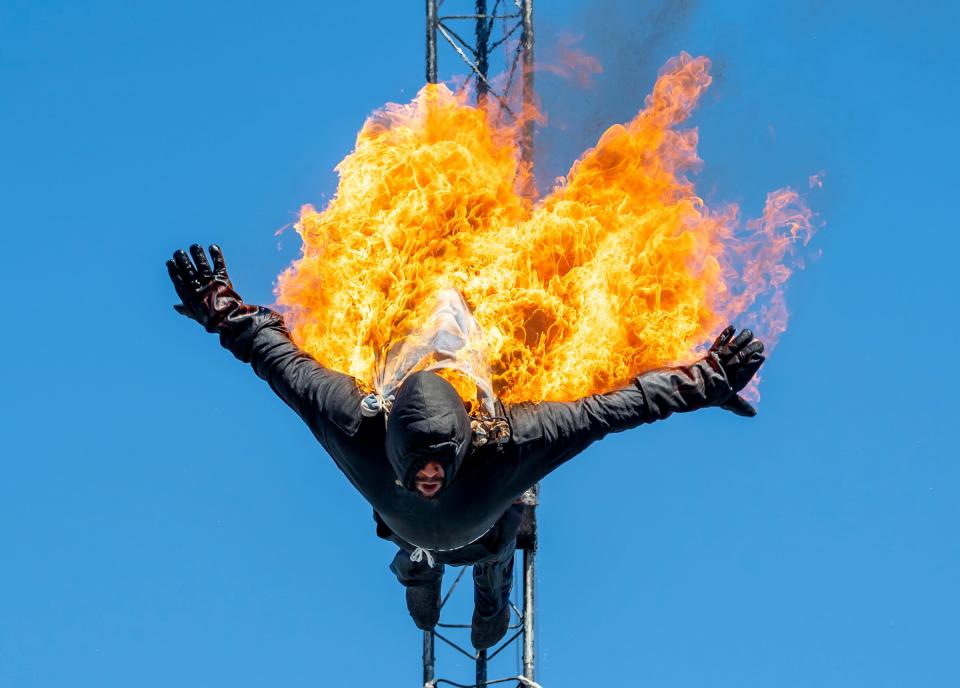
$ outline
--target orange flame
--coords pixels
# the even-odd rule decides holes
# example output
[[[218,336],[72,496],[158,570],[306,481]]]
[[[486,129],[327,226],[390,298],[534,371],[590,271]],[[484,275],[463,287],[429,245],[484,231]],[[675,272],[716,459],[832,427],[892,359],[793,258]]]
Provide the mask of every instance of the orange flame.
[[[764,217],[740,230],[735,205],[709,210],[685,174],[699,166],[696,129],[678,129],[711,81],[708,59],[681,54],[666,65],[640,113],[630,122],[612,127],[574,165],[557,187],[534,206],[519,195],[516,180],[523,175],[513,127],[495,125],[488,115],[442,85],[426,85],[409,105],[389,105],[369,118],[358,135],[355,148],[336,168],[341,179],[335,196],[321,212],[304,205],[296,228],[303,240],[303,256],[279,277],[278,302],[285,307],[295,342],[324,364],[371,385],[378,355],[422,324],[435,294],[450,287],[462,293],[481,326],[490,355],[495,390],[502,400],[568,400],[618,387],[643,370],[687,360],[725,324],[750,310],[755,328],[763,335],[778,335],[787,324],[782,289],[790,271],[784,260],[796,241],[809,239],[811,216],[791,190],[771,193]]]

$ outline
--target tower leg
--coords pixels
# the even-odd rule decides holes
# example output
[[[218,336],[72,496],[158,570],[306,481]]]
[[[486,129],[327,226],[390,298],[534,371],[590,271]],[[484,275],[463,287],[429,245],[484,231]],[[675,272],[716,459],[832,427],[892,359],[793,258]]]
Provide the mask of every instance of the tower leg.
[[[475,43],[477,71],[483,76],[476,80],[477,96],[478,105],[483,105],[488,89],[486,80],[488,75],[489,64],[488,59],[489,37],[491,22],[487,16],[487,0],[476,0],[475,7],[476,22],[475,27]]]
[[[535,588],[535,559],[536,553],[534,549],[524,549],[523,555],[523,677],[531,681],[535,681]]]
[[[436,42],[437,24],[438,19],[437,14],[438,7],[437,0],[427,0],[426,5],[426,79],[428,83],[437,83],[437,46]]]
[[[486,685],[487,679],[487,650],[480,650],[477,655],[476,664],[476,688],[482,688]]]
[[[434,637],[432,631],[423,631],[423,682],[425,687],[431,686],[435,676],[435,662]]]
[[[522,50],[522,104],[521,111],[522,125],[520,135],[520,143],[521,159],[527,167],[527,171],[521,191],[526,198],[532,201],[536,191],[533,177],[534,167],[534,122],[532,115],[535,100],[534,89],[534,37],[532,0],[522,0],[521,6],[522,20],[522,32],[521,36]]]

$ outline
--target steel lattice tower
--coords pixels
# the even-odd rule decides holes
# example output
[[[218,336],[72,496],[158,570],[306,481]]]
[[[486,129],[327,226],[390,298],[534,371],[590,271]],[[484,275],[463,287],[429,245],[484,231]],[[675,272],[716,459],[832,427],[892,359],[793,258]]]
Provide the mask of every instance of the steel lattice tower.
[[[426,79],[428,83],[438,83],[438,35],[447,43],[469,69],[470,79],[474,83],[478,104],[491,97],[496,99],[501,109],[500,114],[513,118],[524,117],[519,140],[522,161],[533,170],[533,121],[529,115],[534,110],[534,74],[533,70],[534,40],[532,0],[493,0],[492,4],[486,0],[426,0]],[[491,60],[499,48],[504,51],[502,84],[492,82],[489,71]],[[532,174],[530,184],[523,191],[529,197],[533,195]],[[475,40],[469,41],[463,38],[471,28]],[[450,9],[450,5],[457,5],[457,10]],[[448,9],[450,13],[442,13],[441,9]]]
[[[426,79],[428,83],[438,83],[438,35],[447,43],[467,67],[475,89],[478,105],[488,105],[490,98],[496,99],[500,116],[522,122],[518,134],[521,159],[528,170],[522,191],[527,198],[533,198],[533,121],[529,114],[534,111],[533,56],[534,42],[532,0],[426,0]],[[423,633],[423,672],[424,688],[445,684],[466,688],[482,688],[487,685],[515,682],[519,685],[535,687],[535,598],[537,533],[536,508],[538,501],[538,485],[523,494],[524,514],[516,545],[523,553],[522,580],[522,611],[513,605],[518,622],[510,626],[517,631],[490,653],[485,650],[472,654],[434,629]],[[437,637],[476,662],[476,683],[468,686],[435,676],[435,641]],[[522,672],[520,676],[491,680],[487,679],[487,662],[522,636]],[[498,49],[503,49],[503,76],[498,79],[490,79],[490,64]],[[443,607],[466,571],[464,567],[443,599]],[[469,625],[440,623],[439,628],[469,628]],[[462,36],[472,29],[474,41],[467,41]]]

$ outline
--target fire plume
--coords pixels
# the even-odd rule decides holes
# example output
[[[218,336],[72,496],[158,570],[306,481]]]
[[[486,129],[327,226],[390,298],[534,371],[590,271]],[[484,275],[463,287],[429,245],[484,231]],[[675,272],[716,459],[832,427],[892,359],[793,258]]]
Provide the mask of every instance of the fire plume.
[[[809,239],[812,217],[792,190],[771,193],[764,217],[741,228],[736,206],[708,209],[685,173],[698,169],[697,130],[680,128],[711,81],[708,59],[681,54],[665,66],[643,108],[630,122],[610,127],[549,194],[534,203],[520,195],[518,179],[532,173],[522,166],[513,127],[494,124],[494,118],[442,85],[426,85],[409,105],[389,104],[366,121],[350,154],[336,167],[340,179],[336,195],[321,211],[305,205],[296,228],[303,241],[302,256],[280,276],[277,293],[296,342],[324,365],[355,376],[363,386],[372,385],[377,361],[390,346],[421,326],[436,294],[451,288],[461,293],[480,326],[489,354],[495,392],[504,401],[568,400],[616,388],[643,370],[688,360],[726,324],[745,314],[759,335],[773,339],[787,324],[782,290],[790,270],[785,260],[795,243]]]

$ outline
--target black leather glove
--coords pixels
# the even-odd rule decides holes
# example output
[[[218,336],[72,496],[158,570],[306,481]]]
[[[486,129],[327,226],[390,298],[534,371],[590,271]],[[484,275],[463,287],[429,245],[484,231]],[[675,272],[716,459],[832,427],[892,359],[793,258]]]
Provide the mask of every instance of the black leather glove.
[[[196,266],[184,250],[177,250],[166,264],[171,279],[182,303],[174,306],[177,312],[198,322],[209,332],[215,333],[232,314],[255,311],[255,307],[245,305],[241,297],[235,292],[228,276],[223,255],[219,247],[215,245],[210,246],[210,253],[213,263],[212,269],[201,245],[195,244],[189,248]]]
[[[212,268],[202,247],[195,243],[189,248],[193,259],[183,250],[177,250],[166,264],[170,278],[182,303],[173,306],[177,312],[200,323],[208,332],[220,334],[221,344],[245,362],[249,362],[252,338],[260,328],[267,326],[283,329],[283,319],[270,309],[246,304],[234,289],[227,272],[223,255],[218,245],[210,245],[209,251],[212,262]]]
[[[763,343],[754,337],[753,333],[748,329],[743,330],[734,338],[735,328],[731,325],[722,332],[708,351],[708,357],[715,358],[726,376],[733,394],[718,406],[739,415],[750,417],[757,415],[756,409],[739,394],[754,376],[765,361]]]

